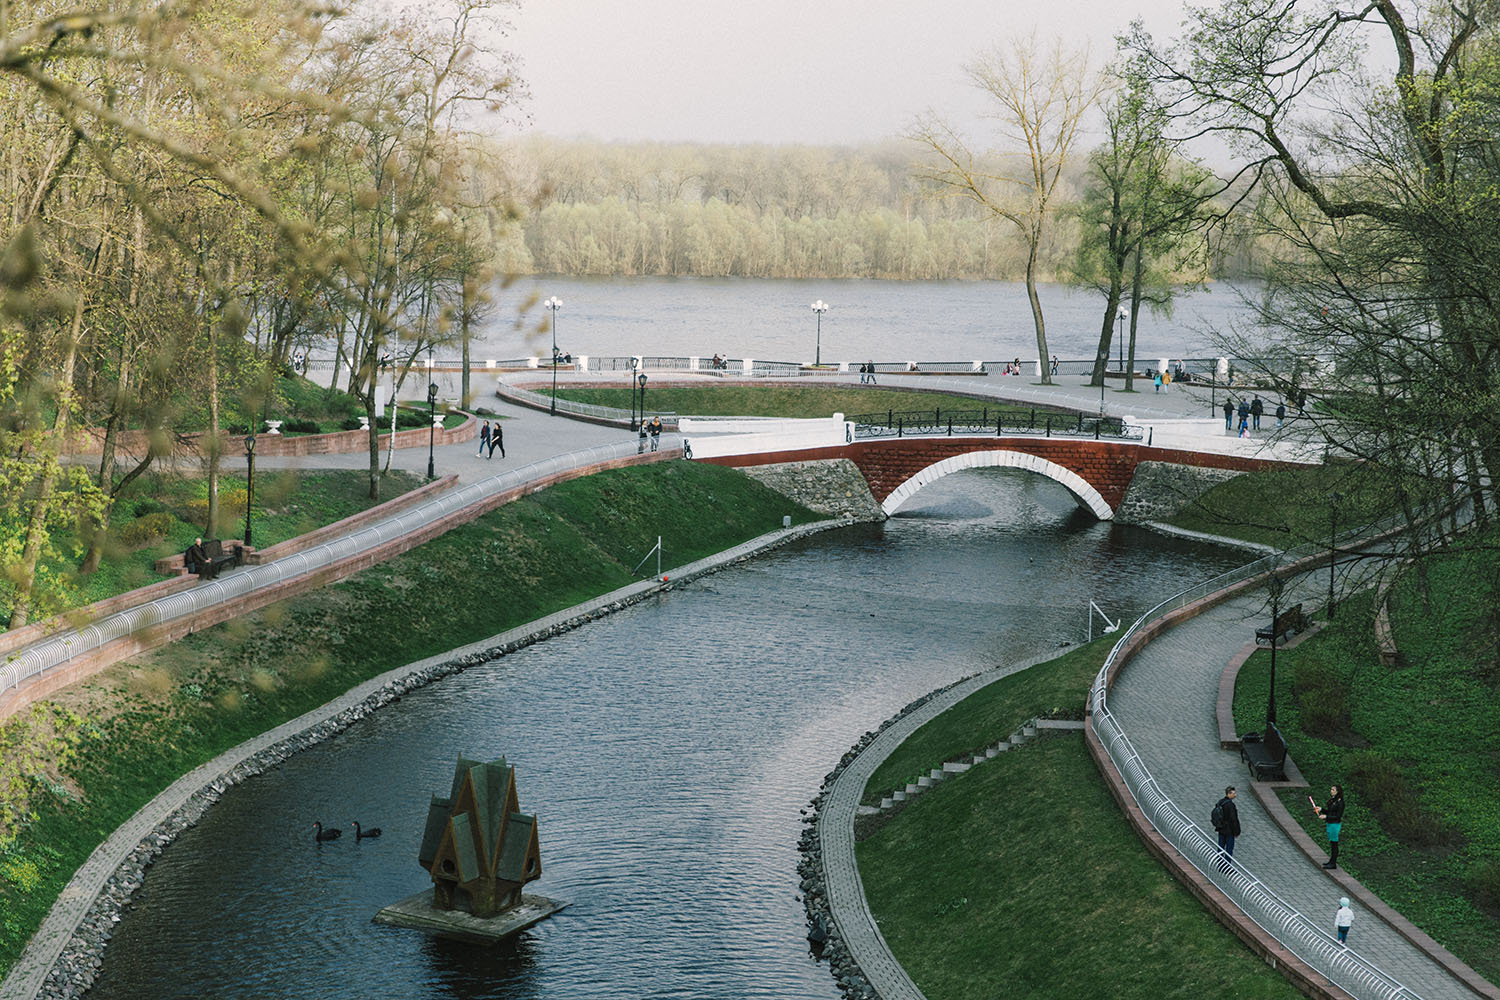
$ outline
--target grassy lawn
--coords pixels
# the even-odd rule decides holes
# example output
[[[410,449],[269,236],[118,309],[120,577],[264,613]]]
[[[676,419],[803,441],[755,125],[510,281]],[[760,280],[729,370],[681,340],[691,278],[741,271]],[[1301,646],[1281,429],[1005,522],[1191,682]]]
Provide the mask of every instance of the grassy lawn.
[[[730,468],[675,462],[619,470],[565,483],[518,501],[368,571],[193,635],[128,664],[121,664],[0,726],[0,972],[7,970],[74,870],[111,831],[178,776],[235,744],[330,700],[360,682],[392,668],[506,630],[630,582],[631,570],[662,535],[666,567],[679,566],[780,527],[784,514],[803,524],[820,517]],[[381,622],[379,642],[370,642],[371,622]]]
[[[1444,555],[1428,565],[1429,600],[1422,600],[1416,573],[1408,570],[1393,591],[1394,626],[1405,665],[1393,669],[1380,666],[1372,636],[1372,594],[1365,593],[1340,603],[1334,624],[1293,650],[1277,652],[1277,720],[1294,758],[1320,802],[1330,784],[1345,784],[1347,805],[1339,862],[1377,894],[1493,982],[1500,978],[1500,698],[1500,658],[1497,654],[1497,566],[1490,537]],[[1241,672],[1235,694],[1235,720],[1240,731],[1262,728],[1269,676],[1269,653],[1257,653]],[[1288,809],[1321,845],[1326,839],[1302,792],[1282,793]]]
[[[999,997],[1070,1000],[1080,997],[1139,998],[1294,998],[1300,994],[1223,927],[1149,855],[1116,807],[1078,733],[1045,737],[1019,751],[1004,754],[929,791],[857,847],[858,862],[870,906],[889,945],[930,1000],[988,1000]],[[1023,673],[1049,671],[1050,663]]]
[[[1118,637],[1110,636],[1095,640],[1041,666],[1022,671],[988,684],[916,731],[872,773],[861,801],[875,805],[890,791],[902,788],[941,764],[970,754],[1009,736],[1023,722],[1034,717],[1081,719],[1084,713],[1084,695]]]
[[[1030,413],[1032,408],[937,392],[916,392],[853,386],[752,386],[707,384],[699,386],[648,388],[647,404],[652,410],[686,415],[767,416],[790,418],[828,417],[837,412],[849,415],[880,412],[936,409],[978,410],[986,407],[993,412]],[[632,396],[628,386],[559,388],[557,397],[590,404],[630,409]],[[1037,408],[1038,413],[1049,412],[1042,408]]]
[[[148,473],[133,483],[115,504],[110,527],[111,536],[99,569],[88,576],[77,575],[73,562],[43,567],[49,579],[58,582],[53,591],[71,609],[165,579],[153,571],[154,560],[184,551],[196,536],[203,535],[207,508],[207,480]],[[252,526],[255,545],[260,549],[341,519],[373,506],[368,497],[368,472],[360,470],[331,470],[304,472],[263,470],[256,478],[255,507]],[[243,537],[247,485],[244,476],[220,474],[220,535],[228,541]],[[383,480],[381,503],[421,485],[424,479],[412,474],[395,470]]]
[[[1285,549],[1310,541],[1327,546],[1332,526],[1341,532],[1381,520],[1399,509],[1390,483],[1364,474],[1356,465],[1335,462],[1325,466],[1276,468],[1247,473],[1214,487],[1167,522],[1184,529],[1232,537]],[[1332,495],[1338,495],[1336,507]]]

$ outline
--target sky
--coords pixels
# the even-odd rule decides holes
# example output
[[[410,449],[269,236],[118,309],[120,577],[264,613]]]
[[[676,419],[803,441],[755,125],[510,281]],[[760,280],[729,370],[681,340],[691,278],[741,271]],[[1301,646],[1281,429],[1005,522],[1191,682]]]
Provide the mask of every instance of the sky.
[[[1180,0],[1141,0],[1135,5],[1100,0],[1024,3],[1010,0],[659,0],[521,0],[504,47],[521,57],[520,73],[530,92],[527,130],[556,136],[635,141],[796,144],[852,144],[897,136],[918,115],[931,108],[956,123],[974,122],[982,105],[961,71],[964,64],[987,46],[1030,33],[1090,47],[1097,65],[1113,52],[1113,36],[1138,15],[1159,40],[1177,34],[1182,13]]]

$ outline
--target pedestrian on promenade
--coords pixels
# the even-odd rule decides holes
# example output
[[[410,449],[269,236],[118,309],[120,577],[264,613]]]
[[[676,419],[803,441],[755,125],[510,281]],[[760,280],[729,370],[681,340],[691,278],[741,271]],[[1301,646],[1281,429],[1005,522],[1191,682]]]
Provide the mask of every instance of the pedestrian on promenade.
[[[1238,429],[1241,437],[1247,436],[1249,426],[1249,420],[1251,413],[1251,408],[1249,402],[1242,397],[1239,402],[1238,407],[1238,414],[1239,420]]]
[[[1235,786],[1226,786],[1224,797],[1220,799],[1210,814],[1211,825],[1217,831],[1219,848],[1227,858],[1233,858],[1235,842],[1241,831],[1235,799],[1237,794]]]
[[[649,431],[647,423],[643,420],[639,425],[638,434],[638,454],[644,453],[647,444]]]
[[[1342,945],[1347,945],[1347,936],[1352,925],[1353,915],[1350,905],[1350,900],[1346,897],[1341,897],[1339,901],[1340,906],[1335,915],[1335,927],[1338,941]]]
[[[1051,359],[1051,367],[1050,371],[1051,375],[1056,376],[1059,371],[1059,358],[1054,354]]]
[[[1155,393],[1160,393],[1162,388],[1163,382],[1162,372],[1154,372],[1153,381]]]
[[[1277,421],[1277,428],[1280,429],[1283,425],[1286,413],[1285,400],[1278,402],[1275,414]]]
[[[1231,423],[1234,412],[1234,407],[1232,399],[1227,395],[1222,407],[1224,415],[1226,432],[1231,430]]]
[[[1253,421],[1253,428],[1258,431],[1260,427],[1261,418],[1264,412],[1264,405],[1260,397],[1256,394],[1250,408]]]
[[[1323,866],[1326,869],[1333,869],[1337,867],[1341,826],[1345,805],[1341,785],[1335,784],[1330,787],[1328,800],[1321,809],[1314,803],[1315,814],[1325,822],[1325,829],[1329,844],[1330,858]]]
[[[503,435],[503,430],[500,422],[497,420],[492,427],[489,442],[489,453],[486,458],[491,459],[497,446],[503,459],[506,455],[504,446]]]
[[[877,384],[876,371],[872,360],[867,363],[869,379],[869,384],[873,385]]]
[[[650,442],[650,449],[653,453],[658,451],[660,438],[663,428],[662,422],[659,417],[654,417],[649,426]]]
[[[479,446],[477,455],[484,455],[489,448],[490,434],[490,426],[488,421],[483,421],[479,437]]]

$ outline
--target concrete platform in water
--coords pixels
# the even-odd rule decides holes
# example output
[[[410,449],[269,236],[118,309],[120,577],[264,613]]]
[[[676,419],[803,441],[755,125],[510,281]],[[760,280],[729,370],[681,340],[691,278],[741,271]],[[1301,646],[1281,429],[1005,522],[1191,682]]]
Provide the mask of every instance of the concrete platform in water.
[[[567,903],[536,895],[524,895],[519,904],[494,917],[481,918],[462,911],[437,909],[432,904],[432,890],[426,889],[384,908],[375,915],[374,922],[385,925],[415,929],[439,936],[483,944],[497,944],[565,908]]]

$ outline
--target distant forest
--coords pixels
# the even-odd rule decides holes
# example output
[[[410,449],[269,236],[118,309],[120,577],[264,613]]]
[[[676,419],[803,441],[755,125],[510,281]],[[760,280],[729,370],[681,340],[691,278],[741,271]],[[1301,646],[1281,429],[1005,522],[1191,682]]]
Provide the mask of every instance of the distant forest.
[[[625,144],[533,137],[492,147],[498,184],[531,209],[523,214],[520,232],[503,241],[501,267],[512,273],[912,279],[1019,279],[1025,268],[1025,248],[1012,228],[964,199],[937,197],[913,175],[916,145],[902,140],[854,147]],[[1067,280],[1078,243],[1068,206],[1079,201],[1085,158],[1080,156],[1065,181],[1059,216],[1042,247],[1042,269],[1049,278]],[[1244,250],[1232,246],[1214,256],[1213,277],[1233,276],[1245,269]]]

